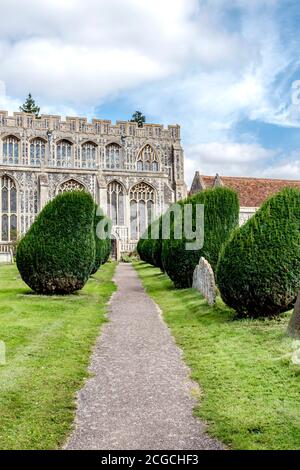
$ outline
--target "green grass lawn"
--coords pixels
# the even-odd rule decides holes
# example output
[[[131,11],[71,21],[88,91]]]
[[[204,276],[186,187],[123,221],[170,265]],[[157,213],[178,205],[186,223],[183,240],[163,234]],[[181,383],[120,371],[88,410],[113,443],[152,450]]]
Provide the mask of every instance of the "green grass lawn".
[[[75,405],[74,400],[76,391],[80,389],[84,380],[88,375],[87,368],[92,347],[105,319],[106,305],[115,288],[112,278],[115,268],[115,263],[107,263],[89,281],[82,291],[73,295],[62,297],[49,297],[33,295],[20,278],[15,266],[0,266],[0,339],[6,343],[6,365],[0,365],[0,449],[54,449],[60,447],[70,431],[74,417]]]
[[[233,314],[219,298],[215,307],[209,307],[199,293],[193,289],[175,290],[170,280],[158,270],[143,263],[135,263],[134,265],[148,293],[161,308],[165,319],[184,355],[186,363],[190,366],[193,379],[201,385],[202,395],[195,413],[207,422],[209,433],[217,437],[233,449],[300,449],[300,366],[293,365],[290,358],[293,342],[285,333],[290,313],[275,320],[236,320]]]

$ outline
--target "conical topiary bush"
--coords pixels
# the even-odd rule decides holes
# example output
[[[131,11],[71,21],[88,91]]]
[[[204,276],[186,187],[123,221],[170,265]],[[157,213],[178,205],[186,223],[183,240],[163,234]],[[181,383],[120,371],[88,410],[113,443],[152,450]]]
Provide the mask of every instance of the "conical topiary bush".
[[[32,289],[38,293],[45,294],[67,294],[82,288],[88,279],[95,260],[94,215],[94,203],[91,197],[87,192],[67,192],[59,195],[44,207],[27,233],[21,240],[17,249],[16,260],[19,271],[24,282]]]
[[[217,270],[217,283],[222,297],[226,304],[235,309],[240,315],[255,317],[276,315],[292,308],[300,288],[300,190],[287,188],[266,201],[253,217],[235,232],[222,251]]]
[[[137,252],[141,260],[143,260],[143,250],[142,246],[144,241],[142,238],[140,238],[137,244]]]

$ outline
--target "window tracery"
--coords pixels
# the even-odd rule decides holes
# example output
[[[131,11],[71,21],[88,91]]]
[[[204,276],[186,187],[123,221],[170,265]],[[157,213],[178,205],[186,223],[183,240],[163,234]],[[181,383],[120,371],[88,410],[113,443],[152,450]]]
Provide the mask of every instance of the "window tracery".
[[[12,178],[6,175],[1,177],[0,182],[1,190],[0,195],[1,199],[0,204],[1,213],[0,222],[0,228],[1,240],[9,242],[10,241],[16,240],[17,236],[17,191],[15,183]]]
[[[9,136],[3,139],[3,163],[12,164],[18,164],[19,162],[19,155],[20,151],[19,146],[19,139],[18,139],[14,136]]]
[[[73,179],[69,179],[60,185],[58,192],[60,193],[72,191],[85,191],[85,189],[84,185],[77,181]]]
[[[30,142],[30,149],[29,164],[33,166],[39,166],[41,163],[41,161],[45,161],[46,145],[45,141],[39,138],[37,138]]]
[[[118,181],[113,181],[109,183],[107,190],[107,196],[108,214],[112,221],[112,225],[125,225],[125,217],[124,210],[125,212],[124,195],[124,191],[123,187]]]
[[[147,143],[140,152],[138,157],[137,164],[137,171],[151,171],[155,172],[159,171],[159,164],[157,155],[155,151],[151,145]]]
[[[78,166],[84,168],[95,168],[96,166],[96,162],[97,146],[92,142],[86,142],[81,146],[80,153],[80,160]]]
[[[62,167],[70,167],[72,164],[72,144],[70,141],[66,140],[62,140],[57,143],[56,148],[56,155],[55,166]]]
[[[143,182],[137,184],[131,189],[130,194],[130,218],[131,240],[138,240],[145,231],[148,226],[154,219],[154,209],[155,193],[153,188],[147,184]]]
[[[112,144],[107,145],[105,150],[106,160],[106,168],[113,169],[119,169],[123,167],[121,159],[121,148],[118,144],[114,143],[110,143]]]

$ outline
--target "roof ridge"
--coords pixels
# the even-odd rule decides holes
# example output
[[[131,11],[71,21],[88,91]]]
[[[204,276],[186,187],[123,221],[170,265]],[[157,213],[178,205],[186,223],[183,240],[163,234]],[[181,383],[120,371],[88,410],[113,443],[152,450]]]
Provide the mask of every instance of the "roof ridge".
[[[255,177],[235,176],[225,176],[219,175],[220,179],[224,179],[228,178],[229,179],[236,179],[262,181],[266,181],[285,182],[291,182],[300,183],[300,179],[294,179],[274,178],[267,178]],[[202,178],[210,178],[214,179],[215,177],[215,175],[201,175]]]

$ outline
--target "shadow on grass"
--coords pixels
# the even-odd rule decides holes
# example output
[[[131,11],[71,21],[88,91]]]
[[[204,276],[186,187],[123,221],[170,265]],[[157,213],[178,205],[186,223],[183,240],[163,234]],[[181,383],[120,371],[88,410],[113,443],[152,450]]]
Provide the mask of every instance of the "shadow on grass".
[[[77,300],[84,297],[89,297],[89,294],[86,293],[81,291],[77,291],[69,294],[40,294],[35,292],[31,290],[27,290],[22,293],[19,293],[15,294],[17,298],[22,298],[27,299],[31,298],[42,299],[63,300]]]
[[[142,277],[146,278],[146,286],[149,292],[155,292],[162,291],[175,294],[174,295],[186,304],[186,309],[194,311],[194,314],[201,306],[201,318],[208,315],[216,321],[220,323],[228,322],[253,323],[268,323],[285,321],[290,312],[286,312],[272,317],[258,317],[254,318],[239,313],[226,305],[218,294],[216,302],[214,306],[209,306],[206,300],[197,290],[192,288],[182,289],[176,289],[168,276],[152,266],[145,263],[141,264],[135,264],[135,268]],[[151,283],[151,287],[147,286],[147,281]],[[151,269],[151,273],[149,273],[149,266]]]
[[[166,274],[151,266],[145,263],[135,263],[135,269],[141,276],[148,292],[158,296],[158,292],[167,292],[176,297],[176,302],[180,300],[181,308],[183,303],[186,307],[186,311],[195,313],[201,318],[208,315],[213,316],[216,321],[224,323],[236,320],[237,316],[236,312],[225,305],[221,298],[217,297],[216,305],[210,306],[205,299],[197,290],[193,288],[177,289],[173,284]]]

